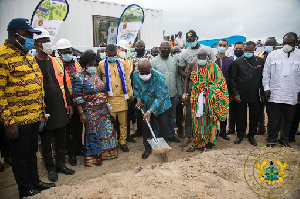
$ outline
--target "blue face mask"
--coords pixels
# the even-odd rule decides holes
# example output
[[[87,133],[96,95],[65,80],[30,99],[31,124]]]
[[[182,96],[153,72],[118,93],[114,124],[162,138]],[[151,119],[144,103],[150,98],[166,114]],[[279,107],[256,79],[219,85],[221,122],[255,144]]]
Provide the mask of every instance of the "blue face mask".
[[[224,54],[226,50],[226,48],[222,47],[218,47],[217,49],[219,54]]]
[[[273,46],[265,46],[264,48],[265,52],[270,53],[272,50],[273,52]]]
[[[189,46],[192,48],[193,48],[197,45],[198,41],[196,40],[193,42],[188,42]]]
[[[62,58],[65,62],[71,62],[69,61],[73,60],[73,55],[71,54],[64,54],[63,53]]]
[[[97,68],[98,67],[91,66],[89,67],[87,67],[86,71],[91,74],[95,73]]]
[[[234,50],[234,53],[236,57],[241,57],[244,53],[244,51],[242,50]]]
[[[244,57],[246,58],[250,58],[253,57],[253,53],[244,53]]]
[[[103,60],[105,59],[106,55],[106,53],[100,53],[100,59]]]
[[[113,56],[115,57],[108,57],[108,61],[112,63],[116,62],[117,60],[117,56]]]
[[[23,45],[20,44],[18,40],[16,40],[17,42],[21,47],[23,51],[27,52],[33,48],[34,44],[34,39],[28,38],[22,37],[24,36],[18,35],[21,37],[25,39],[25,44]]]

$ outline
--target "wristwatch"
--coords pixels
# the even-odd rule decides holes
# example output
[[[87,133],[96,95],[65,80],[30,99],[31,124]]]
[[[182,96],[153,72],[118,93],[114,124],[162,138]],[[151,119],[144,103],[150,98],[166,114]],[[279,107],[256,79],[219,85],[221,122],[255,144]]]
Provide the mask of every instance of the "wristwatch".
[[[151,111],[150,110],[146,111],[150,114],[151,114]]]

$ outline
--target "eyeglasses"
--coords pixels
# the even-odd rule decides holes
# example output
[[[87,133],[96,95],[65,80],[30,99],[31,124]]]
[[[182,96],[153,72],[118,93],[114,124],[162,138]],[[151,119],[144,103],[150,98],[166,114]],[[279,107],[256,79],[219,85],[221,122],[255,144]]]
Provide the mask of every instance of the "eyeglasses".
[[[142,71],[144,72],[139,72],[140,75],[147,75],[151,73],[152,72]]]

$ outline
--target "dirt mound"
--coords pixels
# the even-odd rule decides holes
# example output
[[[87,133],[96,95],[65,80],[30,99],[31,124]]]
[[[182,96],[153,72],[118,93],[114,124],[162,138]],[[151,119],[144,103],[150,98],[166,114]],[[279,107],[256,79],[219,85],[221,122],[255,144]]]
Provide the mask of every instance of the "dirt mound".
[[[252,148],[244,149],[231,148],[229,149],[215,150],[203,152],[192,157],[188,157],[170,162],[158,164],[153,164],[135,167],[131,170],[108,174],[74,185],[65,185],[47,190],[31,198],[53,199],[52,198],[78,198],[92,199],[96,198],[111,199],[123,199],[127,198],[134,199],[151,198],[155,199],[162,198],[198,198],[202,199],[217,198],[240,198],[247,199],[260,198],[250,190],[244,179],[244,163]],[[285,196],[285,198],[300,198],[300,188],[299,183],[292,192]],[[294,150],[294,153],[299,159],[300,153]]]

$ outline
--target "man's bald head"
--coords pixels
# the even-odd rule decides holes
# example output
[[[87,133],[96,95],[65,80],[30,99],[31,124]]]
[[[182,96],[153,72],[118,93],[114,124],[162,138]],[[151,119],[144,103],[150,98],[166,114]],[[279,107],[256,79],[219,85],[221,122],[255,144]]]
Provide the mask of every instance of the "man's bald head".
[[[142,58],[138,63],[138,69],[140,73],[143,72],[141,73],[146,72],[151,72],[151,65],[149,60],[145,58]]]

